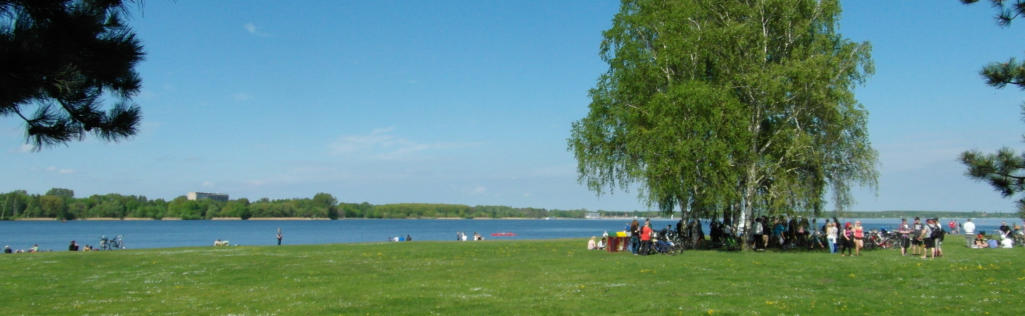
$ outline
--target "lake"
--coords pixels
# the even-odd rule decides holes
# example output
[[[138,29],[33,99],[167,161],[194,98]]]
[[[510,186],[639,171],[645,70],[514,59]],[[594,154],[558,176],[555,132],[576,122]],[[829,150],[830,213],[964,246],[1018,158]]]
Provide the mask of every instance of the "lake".
[[[349,219],[345,220],[291,220],[273,221],[269,220],[187,221],[37,221],[0,221],[0,245],[9,245],[14,249],[28,249],[35,243],[43,250],[65,251],[72,239],[83,245],[98,246],[101,236],[113,237],[122,234],[126,248],[162,248],[212,245],[215,239],[229,240],[232,245],[274,245],[276,230],[281,227],[284,245],[373,242],[387,241],[389,237],[410,235],[415,240],[455,241],[457,231],[471,235],[476,231],[489,240],[553,239],[560,238],[586,238],[625,229],[628,219],[477,220],[385,219]],[[1004,221],[1021,224],[1021,220],[1014,218],[975,219],[977,230],[994,231]],[[885,228],[892,231],[899,223],[899,219],[861,219],[867,229]],[[656,230],[676,223],[672,220],[651,220]],[[511,237],[491,237],[492,233],[509,232],[517,234]],[[949,219],[940,218],[945,227]],[[707,221],[703,226],[708,233]],[[816,225],[821,226],[823,222],[819,220]]]

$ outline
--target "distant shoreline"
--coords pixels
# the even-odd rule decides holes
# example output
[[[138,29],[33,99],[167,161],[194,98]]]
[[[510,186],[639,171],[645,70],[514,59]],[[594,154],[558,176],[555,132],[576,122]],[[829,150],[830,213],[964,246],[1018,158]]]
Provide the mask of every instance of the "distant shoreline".
[[[351,221],[374,220],[430,220],[453,221],[463,220],[486,221],[542,221],[549,220],[553,221],[570,220],[615,221],[641,219],[647,219],[665,221],[677,221],[681,218],[666,218],[651,216],[651,217],[639,215],[626,218],[622,216],[607,216],[607,218],[592,219],[576,218],[453,218],[449,215],[444,218],[411,218],[393,219],[343,218],[335,220],[324,218],[251,218],[244,220],[237,218],[218,218],[194,220],[181,220],[181,218],[163,218],[159,220],[148,218],[90,218],[70,220],[87,222],[114,221]],[[925,216],[935,216],[946,219],[985,219],[989,218],[1006,219],[1018,219],[1018,213],[1012,212],[974,212],[952,211],[928,211],[915,210],[911,211],[848,211],[842,219],[890,219],[911,218],[916,215]],[[62,221],[52,218],[23,218],[9,220],[15,222],[39,222]],[[833,215],[823,215],[815,219],[830,219]]]

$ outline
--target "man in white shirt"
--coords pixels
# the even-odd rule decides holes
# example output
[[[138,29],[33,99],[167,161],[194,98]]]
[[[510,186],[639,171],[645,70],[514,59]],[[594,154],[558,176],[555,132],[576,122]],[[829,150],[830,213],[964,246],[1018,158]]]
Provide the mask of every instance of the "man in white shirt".
[[[963,230],[965,234],[966,246],[971,248],[972,242],[975,238],[974,233],[975,225],[970,218],[963,224]]]

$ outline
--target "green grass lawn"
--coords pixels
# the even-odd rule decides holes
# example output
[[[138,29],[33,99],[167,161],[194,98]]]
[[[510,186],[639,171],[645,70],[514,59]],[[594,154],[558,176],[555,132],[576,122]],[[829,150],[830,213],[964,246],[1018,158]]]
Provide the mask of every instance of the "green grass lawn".
[[[585,251],[586,240],[387,243],[213,248],[185,248],[76,253],[64,252],[0,255],[0,315],[37,314],[73,315],[132,314],[300,315],[317,314],[520,314],[709,314],[922,314],[1012,314],[1025,309],[1025,249],[965,249],[959,236],[947,237],[945,257],[929,260],[900,256],[895,250],[876,250],[859,257],[842,257],[820,252],[746,252],[692,251],[674,256],[651,256]]]

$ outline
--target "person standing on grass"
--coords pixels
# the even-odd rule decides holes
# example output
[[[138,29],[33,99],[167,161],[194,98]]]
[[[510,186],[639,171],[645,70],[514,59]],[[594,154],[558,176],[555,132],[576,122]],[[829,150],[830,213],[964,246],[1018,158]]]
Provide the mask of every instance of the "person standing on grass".
[[[975,236],[975,224],[973,223],[971,218],[968,218],[964,224],[962,224],[963,231],[965,235],[966,245],[967,247],[972,248],[972,242]]]
[[[283,236],[281,228],[280,227],[278,228],[277,229],[276,237],[277,241],[277,245],[279,246],[282,244],[282,240]]]
[[[942,257],[942,246],[943,240],[945,236],[945,232],[942,227],[939,221],[939,217],[933,219],[934,229],[932,235],[934,239],[934,244],[933,257]]]
[[[652,231],[650,225],[650,219],[646,219],[645,223],[641,231],[640,239],[641,241],[641,255],[646,255],[650,252],[651,248],[651,235]]]
[[[784,221],[782,217],[778,217],[775,221],[773,228],[773,238],[777,243],[780,249],[783,249],[784,242],[784,238],[783,236],[785,229]]]
[[[898,227],[898,231],[900,238],[901,255],[906,257],[908,248],[911,242],[911,227],[907,222],[906,218],[902,218],[900,226]]]
[[[832,222],[827,222],[826,227],[827,240],[828,240],[830,252],[831,254],[836,253],[837,249],[837,243],[838,231],[836,225]]]
[[[842,239],[842,247],[840,252],[841,256],[845,256],[850,255],[853,247],[853,235],[852,226],[850,222],[846,222],[842,234],[841,233]],[[844,251],[847,251],[847,254],[844,254]]]
[[[860,257],[860,252],[863,247],[864,237],[864,229],[861,224],[860,219],[854,223],[853,231],[855,248],[855,255]]]
[[[923,226],[921,222],[920,223],[920,218],[916,216],[912,225],[911,226],[912,230],[911,237],[912,237],[911,252],[912,255],[919,255],[920,251],[924,256],[924,252],[921,252],[921,249],[923,245],[922,232]]]
[[[935,241],[932,237],[932,231],[931,219],[927,219],[927,224],[923,226],[923,227],[920,233],[920,237],[924,245],[924,249],[921,258],[925,259],[929,256],[935,255],[932,252],[935,245]]]
[[[638,221],[635,218],[630,225],[630,246],[631,252],[635,255],[639,253],[640,241],[640,229]]]
[[[762,236],[764,232],[764,227],[762,224],[762,219],[759,217],[755,219],[753,226],[752,242],[754,250],[758,251],[762,250],[761,246],[762,242]]]

